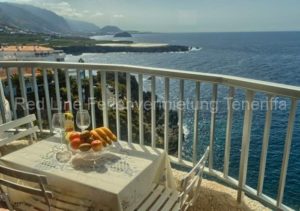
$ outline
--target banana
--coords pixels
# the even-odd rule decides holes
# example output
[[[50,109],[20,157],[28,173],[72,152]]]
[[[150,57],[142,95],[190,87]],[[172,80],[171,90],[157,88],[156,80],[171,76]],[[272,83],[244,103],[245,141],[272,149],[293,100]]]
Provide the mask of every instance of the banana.
[[[103,147],[106,147],[108,143],[107,141],[100,137],[100,138],[96,140],[100,140],[102,143]]]
[[[101,128],[96,128],[95,130],[101,138],[103,138],[106,142],[106,140],[110,139],[106,134]]]
[[[101,127],[100,129],[113,141],[117,141],[117,138],[112,132],[109,128],[105,127]]]
[[[100,140],[102,142],[103,146],[104,147],[108,146],[106,145],[109,144],[109,140],[108,142],[105,136],[104,138],[99,135],[96,130],[95,128],[95,130],[91,130],[90,133],[91,135],[94,140]]]
[[[90,133],[94,140],[101,140],[102,139],[95,130],[91,130]]]
[[[107,142],[110,146],[112,143],[112,141],[108,139],[107,138]]]
[[[106,147],[107,145],[106,140],[105,142],[102,138],[101,140],[103,147]]]

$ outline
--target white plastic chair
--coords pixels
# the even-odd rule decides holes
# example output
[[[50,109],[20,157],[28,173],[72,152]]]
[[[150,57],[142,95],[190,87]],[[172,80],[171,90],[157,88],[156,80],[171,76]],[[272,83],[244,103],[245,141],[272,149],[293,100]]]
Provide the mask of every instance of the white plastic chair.
[[[15,206],[10,201],[8,193],[4,191],[4,190],[3,186],[32,195],[41,197],[45,199],[46,206],[50,211],[50,199],[54,197],[53,196],[52,192],[48,191],[45,189],[45,185],[47,185],[47,178],[44,176],[27,172],[21,171],[3,166],[0,166],[0,173],[2,174],[2,178],[0,178],[0,186],[1,184],[0,191],[1,197],[4,201],[9,209],[10,210],[14,210]],[[29,186],[21,184],[10,179],[5,179],[5,175],[16,179],[21,179],[24,181],[29,182],[36,185],[33,186]]]
[[[9,210],[15,210],[34,211],[38,210],[65,211],[85,211],[92,210],[92,206],[93,202],[89,200],[76,197],[72,196],[68,193],[61,193],[54,189],[48,190],[47,185],[48,185],[46,176],[31,173],[10,168],[0,165],[0,173],[2,176],[0,179],[0,195],[6,204]],[[16,192],[9,191],[5,192],[3,186],[27,194],[26,197],[21,197],[20,201],[12,200],[11,199]],[[9,176],[7,180],[5,176]],[[18,178],[17,182],[14,181]],[[18,182],[22,180],[22,183]]]
[[[193,205],[195,201],[199,196],[203,173],[206,162],[208,157],[209,151],[209,147],[207,147],[206,151],[200,160],[188,174],[181,180],[180,191],[169,189],[162,185],[154,185],[152,191],[148,195],[142,202],[135,210],[143,211],[147,210],[154,211],[162,210],[163,211],[167,211],[171,210],[173,211],[186,210]]]
[[[38,127],[33,125],[35,124],[33,123],[36,119],[35,115],[33,114],[21,118],[13,121],[8,122],[4,124],[0,125],[0,134],[9,132],[12,133],[12,132],[15,133],[15,134],[7,136],[2,139],[0,139],[0,147],[18,139],[23,138],[27,136],[31,136],[31,139],[36,139],[36,132],[38,131]],[[19,129],[20,126],[24,126],[22,125],[26,125],[26,129]]]

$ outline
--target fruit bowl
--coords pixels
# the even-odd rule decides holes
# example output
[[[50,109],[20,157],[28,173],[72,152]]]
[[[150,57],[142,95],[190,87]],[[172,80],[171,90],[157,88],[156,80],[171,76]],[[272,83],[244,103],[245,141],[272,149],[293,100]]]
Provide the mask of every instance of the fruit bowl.
[[[73,154],[72,163],[75,160],[91,161],[95,161],[102,157],[103,155],[104,154],[109,151],[110,146],[108,146],[99,151],[95,151],[91,149],[88,151],[83,151],[85,152],[78,150],[72,150]]]
[[[65,137],[69,144],[72,152],[74,153],[72,154],[78,154],[83,157],[89,158],[90,157],[96,157],[108,149],[108,147],[112,145],[112,143],[117,141],[117,137],[113,134],[109,128],[105,127],[102,127],[91,130],[91,131],[87,130],[80,132],[74,131],[66,133],[66,137]]]

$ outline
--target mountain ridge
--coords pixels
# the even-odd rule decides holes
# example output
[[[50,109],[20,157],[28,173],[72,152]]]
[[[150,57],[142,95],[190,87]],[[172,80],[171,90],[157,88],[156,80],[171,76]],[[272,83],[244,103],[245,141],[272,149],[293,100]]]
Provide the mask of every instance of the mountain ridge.
[[[5,3],[0,3],[0,21],[1,25],[8,25],[8,26],[27,31],[45,33],[67,33],[71,30],[69,26],[63,17],[56,15],[55,13],[45,9],[43,9],[28,5],[9,3],[3,2]]]
[[[65,18],[65,19],[70,27],[72,31],[84,34],[98,34],[101,29],[101,28],[94,24],[89,22],[78,20],[71,19]]]
[[[69,19],[59,15],[52,11],[34,6],[27,4],[21,4],[4,2],[0,2],[0,27],[4,28],[7,27],[27,32],[39,33],[54,34],[61,34],[66,35],[70,34],[83,35],[112,35],[122,31],[121,29],[115,26],[105,26],[101,28],[95,24],[84,21],[78,20]]]

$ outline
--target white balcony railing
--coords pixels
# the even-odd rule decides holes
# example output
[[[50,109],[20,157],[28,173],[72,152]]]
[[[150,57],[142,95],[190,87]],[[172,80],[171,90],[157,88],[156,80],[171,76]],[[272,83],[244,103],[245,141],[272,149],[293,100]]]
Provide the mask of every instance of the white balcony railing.
[[[118,102],[120,92],[119,88],[118,73],[126,73],[126,98],[131,100],[131,74],[136,74],[138,83],[138,96],[139,144],[144,145],[144,127],[143,122],[144,118],[143,99],[143,76],[151,76],[151,146],[156,148],[156,104],[156,86],[158,77],[163,79],[163,89],[159,91],[163,95],[164,111],[170,111],[170,79],[179,79],[179,86],[178,101],[184,100],[185,85],[187,81],[195,84],[194,94],[193,127],[192,160],[183,159],[183,128],[184,110],[179,108],[178,117],[178,146],[177,157],[170,155],[171,161],[177,164],[191,167],[197,161],[197,151],[199,143],[199,126],[201,122],[199,116],[200,84],[204,83],[212,85],[211,97],[212,107],[216,106],[219,86],[228,87],[227,110],[227,120],[224,149],[223,172],[216,170],[214,166],[216,116],[216,112],[211,112],[210,121],[209,143],[210,149],[209,162],[206,173],[229,184],[237,189],[237,200],[242,201],[245,193],[275,209],[290,210],[288,206],[283,205],[283,199],[292,140],[295,119],[297,108],[297,103],[300,98],[300,87],[286,85],[231,76],[164,69],[122,65],[67,63],[41,62],[0,62],[0,66],[6,73],[9,99],[11,106],[15,109],[15,91],[10,72],[13,68],[18,71],[20,94],[24,99],[24,116],[30,113],[27,102],[27,92],[24,71],[30,69],[32,74],[32,85],[35,101],[40,102],[39,89],[40,85],[36,79],[36,70],[41,69],[46,108],[47,115],[41,113],[37,106],[36,113],[38,120],[38,125],[41,131],[48,129],[52,132],[51,119],[52,113],[50,97],[54,97],[58,106],[58,110],[62,110],[61,103],[60,80],[58,74],[58,69],[64,71],[67,100],[72,102],[70,75],[75,72],[73,77],[77,76],[79,107],[83,107],[82,83],[80,74],[82,70],[88,71],[88,82],[91,106],[92,127],[97,127],[94,97],[94,74],[99,71],[101,75],[103,124],[109,127],[107,85],[106,76],[107,72],[114,73],[114,96]],[[248,167],[249,147],[253,112],[251,106],[244,111],[242,139],[240,154],[239,174],[237,179],[229,176],[229,166],[231,146],[231,136],[234,111],[232,107],[235,90],[244,90],[246,100],[250,105],[254,100],[255,93],[265,93],[268,97],[268,108],[265,115],[264,131],[259,167],[259,175],[257,181],[257,188],[255,189],[246,184],[246,179]],[[263,189],[270,132],[272,121],[272,99],[275,95],[286,97],[291,101],[281,168],[278,188],[277,198],[271,198],[263,193]],[[132,117],[132,101],[127,101],[127,139],[129,143],[133,142]],[[169,112],[164,112],[164,148],[169,153]],[[52,69],[54,73],[54,84],[55,90],[49,90],[47,70]],[[120,119],[119,106],[117,102],[115,111],[116,119],[116,132],[120,138]],[[18,113],[13,108],[13,118],[19,118]],[[48,122],[49,128],[43,128],[43,122]],[[50,92],[55,94],[50,96]]]

